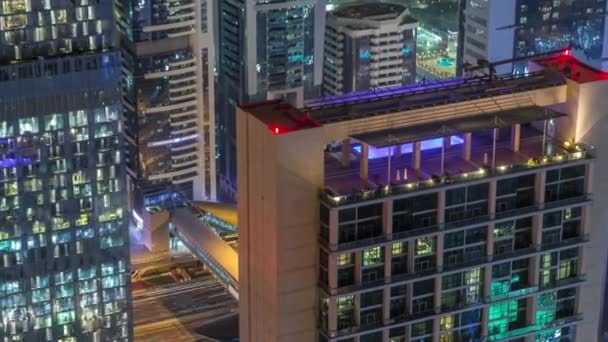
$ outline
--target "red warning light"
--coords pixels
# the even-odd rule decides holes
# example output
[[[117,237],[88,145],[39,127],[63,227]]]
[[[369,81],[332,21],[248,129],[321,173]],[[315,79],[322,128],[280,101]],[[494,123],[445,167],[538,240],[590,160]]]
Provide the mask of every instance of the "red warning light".
[[[570,56],[571,52],[571,51],[569,48],[564,51],[564,55],[569,56]]]
[[[279,134],[279,128],[277,127],[274,128],[274,133],[277,134]]]

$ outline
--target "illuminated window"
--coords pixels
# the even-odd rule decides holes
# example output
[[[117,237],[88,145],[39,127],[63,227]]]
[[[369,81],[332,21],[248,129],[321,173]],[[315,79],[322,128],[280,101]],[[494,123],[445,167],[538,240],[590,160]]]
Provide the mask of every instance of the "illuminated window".
[[[448,330],[454,328],[454,324],[455,318],[453,315],[449,315],[440,318],[440,329],[443,330]]]
[[[63,115],[59,114],[53,114],[49,115],[45,115],[45,131],[52,131],[59,130],[64,128],[64,124]]]
[[[407,243],[405,242],[396,242],[398,243],[393,243],[392,248],[392,255],[399,255],[404,254],[407,250]]]
[[[340,254],[337,259],[337,265],[339,266],[343,266],[352,265],[353,263],[353,254],[351,253],[342,253],[344,254]]]
[[[416,242],[416,255],[423,255],[430,254],[434,252],[434,242],[435,242],[433,237],[429,237],[431,238],[425,238],[417,239]]]
[[[18,124],[19,122],[19,134],[23,135],[26,134],[32,134],[37,133],[39,132],[38,119],[35,117],[31,117],[29,118],[25,118],[19,119]]]
[[[465,272],[465,284],[470,284],[468,285],[475,284],[479,284],[481,281],[481,268],[475,268],[473,269]]]
[[[382,263],[382,250],[380,246],[377,246],[363,251],[363,266],[368,266],[380,264]]]
[[[0,121],[0,138],[4,138],[9,137],[13,135],[13,127],[6,121]]]

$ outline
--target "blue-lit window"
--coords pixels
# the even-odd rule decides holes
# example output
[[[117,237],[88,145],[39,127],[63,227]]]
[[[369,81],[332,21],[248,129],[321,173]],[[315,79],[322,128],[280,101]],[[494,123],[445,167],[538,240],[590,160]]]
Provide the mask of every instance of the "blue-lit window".
[[[55,274],[55,284],[58,285],[59,285],[71,282],[73,281],[73,273],[71,272],[60,272]]]
[[[39,133],[39,127],[38,118],[34,117],[29,117],[31,118],[25,118],[19,119],[19,135],[34,134]]]
[[[79,268],[78,271],[78,279],[81,280],[85,280],[93,278],[96,276],[96,271],[95,267],[85,268],[87,269]]]

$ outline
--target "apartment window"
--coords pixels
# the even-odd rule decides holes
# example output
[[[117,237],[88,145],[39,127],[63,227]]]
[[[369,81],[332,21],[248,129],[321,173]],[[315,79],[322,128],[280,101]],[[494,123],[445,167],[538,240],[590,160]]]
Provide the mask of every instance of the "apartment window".
[[[354,305],[354,298],[352,295],[337,297],[337,323],[338,329],[345,329],[350,327],[355,326]]]
[[[363,266],[372,266],[377,265],[383,262],[383,258],[382,247],[379,246],[368,249],[363,250]]]
[[[437,193],[430,194],[406,198],[394,201],[393,206],[393,232],[396,233],[434,225],[437,223]]]
[[[582,196],[584,192],[585,165],[578,165],[559,169],[547,171],[546,177],[545,196],[545,201],[548,202],[560,200],[575,197]]]
[[[365,239],[382,235],[382,203],[378,203],[376,204],[368,205],[355,208],[343,209],[338,212],[339,220],[339,243],[345,243],[361,239]]]
[[[416,245],[416,249],[415,251],[417,256],[430,254],[435,252],[435,239],[434,237],[430,237],[428,238],[422,238],[415,240]]]
[[[455,222],[487,215],[488,211],[488,195],[489,183],[481,183],[483,184],[472,185],[455,189],[446,190],[446,205],[445,218],[447,223]]]

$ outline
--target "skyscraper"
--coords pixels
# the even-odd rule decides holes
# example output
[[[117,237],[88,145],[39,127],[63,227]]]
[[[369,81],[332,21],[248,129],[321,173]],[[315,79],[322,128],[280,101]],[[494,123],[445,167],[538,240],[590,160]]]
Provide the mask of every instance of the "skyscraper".
[[[605,14],[608,3],[604,0],[564,0],[560,1],[538,0],[472,0],[466,2],[464,31],[464,62],[476,65],[478,59],[486,59],[493,62],[545,53],[569,47],[573,47],[573,52],[576,57],[595,67],[606,67],[604,58],[608,56],[608,34],[605,33],[608,28],[605,24]],[[526,61],[505,64],[497,68],[497,73],[524,72],[527,65]]]
[[[125,190],[125,176],[122,130],[121,79],[121,64],[114,37],[113,1],[5,1],[0,8],[0,302],[0,339],[34,341],[126,341],[132,338],[130,313],[129,248]]]
[[[356,91],[368,90],[391,86],[414,83],[416,79],[416,34],[417,22],[411,17],[405,7],[396,4],[376,3],[358,3],[342,5],[328,13],[325,35],[325,41],[323,83],[323,95],[334,95]]]
[[[242,341],[420,342],[425,341],[597,341],[598,337],[608,234],[605,228],[608,179],[603,169],[608,162],[608,142],[603,135],[608,124],[606,97],[608,74],[584,65],[565,53],[529,63],[529,75],[500,77],[491,81],[478,78],[449,80],[399,88],[347,94],[311,102],[301,111],[275,100],[241,107],[237,120],[239,187],[238,193],[240,337]]]
[[[325,0],[316,0],[309,2],[265,1],[243,0],[222,0],[217,3],[219,16],[217,44],[218,48],[218,78],[216,114],[218,145],[217,155],[218,161],[219,185],[229,197],[236,198],[236,151],[235,115],[236,105],[268,99],[282,98],[297,106],[302,106],[304,99],[319,96],[322,79],[323,35],[325,23]]]
[[[215,199],[216,194],[214,113],[214,58],[212,42],[212,7],[204,0],[168,1],[143,1],[123,2],[123,25],[125,32],[123,43],[126,78],[125,86],[126,134],[128,145],[128,162],[132,208],[141,215],[142,207],[154,205],[173,197],[175,192],[189,199]]]

